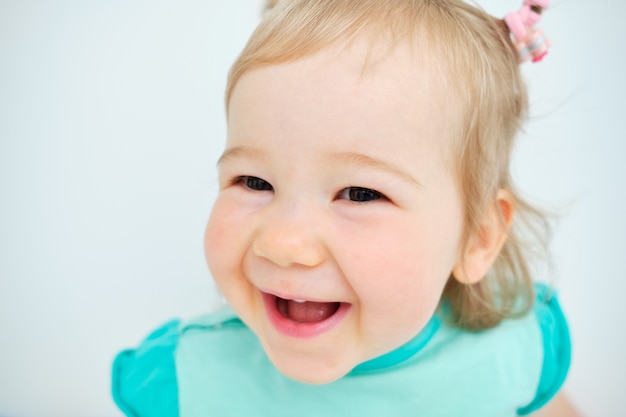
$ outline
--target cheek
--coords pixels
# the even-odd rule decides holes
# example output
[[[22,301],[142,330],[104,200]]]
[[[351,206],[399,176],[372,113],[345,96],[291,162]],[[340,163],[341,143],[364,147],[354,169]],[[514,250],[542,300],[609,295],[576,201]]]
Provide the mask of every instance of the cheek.
[[[426,298],[429,286],[436,286],[437,274],[432,246],[428,242],[414,237],[420,232],[411,233],[404,224],[397,227],[388,223],[380,230],[370,230],[371,235],[343,241],[347,256],[343,260],[339,260],[346,276],[365,309],[370,310],[387,309],[394,310],[406,305],[406,298]]]
[[[378,354],[391,350],[405,343],[421,331],[434,313],[438,305],[447,277],[431,267],[431,262],[417,255],[419,248],[410,251],[406,246],[393,251],[384,251],[378,259],[367,263],[367,268],[362,268],[359,282],[353,285],[359,301],[360,314],[359,318],[362,335],[372,347],[372,351]],[[381,242],[381,250],[384,245],[389,246],[388,242]]]
[[[444,286],[447,281],[451,267],[442,258],[442,254],[433,252],[429,246],[422,247],[417,244],[411,245],[411,241],[406,244],[384,252],[374,263],[370,264],[368,282],[364,284],[363,291],[367,292],[370,303],[375,308],[387,308],[394,311],[401,311],[400,315],[413,314],[419,317],[423,314],[430,315],[437,306]],[[392,248],[390,243],[385,247]],[[378,304],[378,300],[386,301]]]
[[[412,290],[431,283],[437,286],[439,281],[446,280],[456,261],[460,231],[460,221],[452,218],[447,222],[437,221],[437,216],[421,216],[424,221],[415,221],[419,216],[408,216],[394,222],[383,222],[375,229],[369,229],[369,233],[351,240],[348,248],[351,258],[355,260],[354,264],[367,271],[367,276],[378,276],[372,280],[371,286],[381,286],[383,290],[388,286],[392,291],[395,283]]]
[[[345,271],[361,303],[365,319],[375,324],[373,328],[389,327],[389,320],[395,321],[399,332],[397,336],[408,335],[419,330],[431,316],[438,305],[443,289],[455,262],[460,232],[460,220],[446,216],[447,222],[438,221],[439,216],[407,216],[396,222],[386,222],[371,232],[369,238],[363,236],[350,242],[350,252],[354,261],[351,265],[351,271]],[[389,333],[395,333],[394,329],[388,329]],[[424,221],[414,221],[418,217]]]
[[[206,227],[204,239],[205,256],[210,270],[217,282],[229,269],[234,267],[237,263],[237,259],[241,256],[244,238],[242,225],[243,221],[234,204],[230,204],[227,199],[218,198],[213,208]]]

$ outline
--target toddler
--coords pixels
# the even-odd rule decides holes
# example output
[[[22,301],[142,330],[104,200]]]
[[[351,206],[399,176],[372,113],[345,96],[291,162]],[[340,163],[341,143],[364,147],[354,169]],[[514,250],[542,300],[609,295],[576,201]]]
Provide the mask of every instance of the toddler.
[[[189,321],[171,321],[153,332],[138,348],[118,354],[113,369],[113,395],[121,410],[132,417],[269,416],[509,416],[530,414],[547,404],[560,388],[569,367],[569,341],[566,323],[554,295],[545,287],[533,284],[530,268],[528,237],[543,241],[546,219],[515,192],[509,173],[510,151],[527,112],[527,96],[518,63],[538,49],[542,58],[549,43],[530,26],[515,39],[506,24],[459,0],[283,0],[268,12],[230,72],[226,94],[228,132],[225,149],[219,160],[219,193],[207,225],[204,247],[210,271],[230,307]],[[522,13],[539,15],[547,1],[525,0]]]

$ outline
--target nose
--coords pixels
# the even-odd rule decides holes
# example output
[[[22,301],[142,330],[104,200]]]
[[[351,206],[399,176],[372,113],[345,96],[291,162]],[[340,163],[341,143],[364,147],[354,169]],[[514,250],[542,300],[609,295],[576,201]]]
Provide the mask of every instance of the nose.
[[[313,267],[323,262],[326,252],[322,237],[320,222],[305,213],[286,213],[276,213],[259,227],[253,243],[253,253],[257,256],[265,258],[280,266],[285,267],[293,265],[299,265],[309,267]]]

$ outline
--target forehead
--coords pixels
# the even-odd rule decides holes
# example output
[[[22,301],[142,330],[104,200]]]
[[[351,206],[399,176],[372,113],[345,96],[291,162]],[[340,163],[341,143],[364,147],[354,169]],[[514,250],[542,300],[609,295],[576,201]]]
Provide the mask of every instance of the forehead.
[[[266,140],[268,135],[282,138],[295,145],[319,143],[319,136],[333,138],[334,142],[356,151],[365,146],[390,152],[429,145],[441,148],[445,145],[451,119],[448,97],[433,70],[426,51],[408,43],[391,44],[382,41],[376,42],[361,39],[348,43],[339,43],[312,55],[287,63],[260,67],[246,72],[239,80],[233,91],[229,105],[229,145],[236,146],[240,140]]]

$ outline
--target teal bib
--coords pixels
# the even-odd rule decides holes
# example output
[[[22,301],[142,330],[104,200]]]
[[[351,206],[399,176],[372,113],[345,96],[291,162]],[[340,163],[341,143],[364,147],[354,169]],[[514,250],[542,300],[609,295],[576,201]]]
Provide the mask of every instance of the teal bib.
[[[395,365],[381,369],[356,371],[333,383],[322,385],[310,385],[290,380],[275,369],[268,359],[255,335],[235,317],[217,322],[211,316],[183,324],[176,356],[180,417],[232,416],[266,416],[281,417],[304,416],[429,416],[500,417],[517,415],[517,410],[533,401],[540,377],[543,355],[540,329],[533,314],[522,319],[506,321],[495,329],[478,333],[471,333],[442,325],[425,346],[413,356]]]
[[[310,385],[291,380],[278,372],[269,361],[255,335],[231,312],[226,310],[183,323],[172,321],[155,331],[136,349],[123,351],[116,358],[113,368],[113,396],[119,407],[129,417],[283,416],[316,416],[321,415],[392,416],[501,417],[528,414],[544,405],[558,391],[567,373],[570,359],[570,347],[567,326],[555,297],[539,286],[538,299],[533,312],[522,318],[506,320],[494,329],[478,332],[469,332],[448,326],[434,318],[414,340],[387,354],[359,366],[341,380],[325,385]]]

